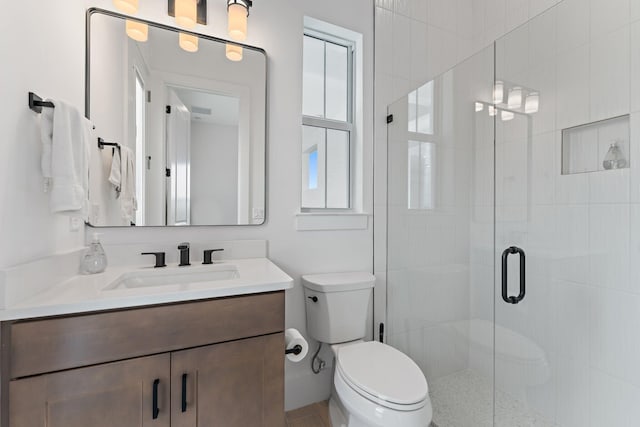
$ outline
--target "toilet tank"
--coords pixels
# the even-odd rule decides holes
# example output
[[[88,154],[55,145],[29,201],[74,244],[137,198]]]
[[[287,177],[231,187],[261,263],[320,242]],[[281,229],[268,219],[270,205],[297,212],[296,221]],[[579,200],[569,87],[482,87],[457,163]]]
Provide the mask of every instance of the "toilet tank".
[[[372,274],[364,272],[351,272],[347,273],[333,273],[301,276],[304,288],[306,307],[307,329],[310,336],[320,342],[331,344],[346,342],[363,338],[366,334],[366,321],[369,309],[375,278]]]

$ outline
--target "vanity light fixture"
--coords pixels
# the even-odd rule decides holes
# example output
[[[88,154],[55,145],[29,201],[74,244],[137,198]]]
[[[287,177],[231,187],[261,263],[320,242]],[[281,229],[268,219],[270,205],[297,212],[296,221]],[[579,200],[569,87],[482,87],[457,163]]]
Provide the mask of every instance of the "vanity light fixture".
[[[139,42],[146,42],[148,38],[148,25],[144,23],[134,20],[126,19],[125,27],[126,29],[126,34],[132,39]]]
[[[179,46],[184,50],[188,52],[198,52],[198,44],[199,40],[197,36],[192,35],[180,32],[179,35]]]
[[[175,20],[177,25],[187,29],[191,29],[194,28],[197,22],[197,0],[175,0]]]
[[[228,15],[228,34],[231,39],[238,41],[244,41],[247,37],[247,23],[249,14],[249,10],[252,5],[252,0],[228,0],[228,5],[227,9]]]
[[[475,105],[475,110],[476,112],[480,112],[484,110],[484,104],[480,102],[476,102]]]
[[[502,121],[509,121],[514,119],[515,115],[514,113],[510,111],[502,110],[501,113],[501,117]]]
[[[230,61],[237,62],[242,61],[243,57],[243,50],[242,46],[231,43],[227,43],[226,46],[226,56]]]
[[[496,116],[497,112],[497,110],[493,105],[489,105],[488,108],[488,112],[490,117],[492,117]]]
[[[207,0],[168,0],[168,15],[174,17],[178,25],[184,28],[190,29],[194,28],[196,24],[207,25]]]
[[[113,0],[113,3],[116,8],[121,11],[128,14],[133,14],[137,13],[138,9],[138,0]]]

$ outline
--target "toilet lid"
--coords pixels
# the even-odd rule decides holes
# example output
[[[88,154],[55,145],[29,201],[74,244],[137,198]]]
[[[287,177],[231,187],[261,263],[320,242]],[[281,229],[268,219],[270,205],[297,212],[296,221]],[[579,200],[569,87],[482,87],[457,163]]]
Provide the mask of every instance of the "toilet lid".
[[[340,348],[337,357],[337,365],[342,376],[349,385],[381,400],[395,404],[410,405],[426,400],[428,393],[428,385],[422,371],[408,356],[388,345],[373,341],[350,345]]]

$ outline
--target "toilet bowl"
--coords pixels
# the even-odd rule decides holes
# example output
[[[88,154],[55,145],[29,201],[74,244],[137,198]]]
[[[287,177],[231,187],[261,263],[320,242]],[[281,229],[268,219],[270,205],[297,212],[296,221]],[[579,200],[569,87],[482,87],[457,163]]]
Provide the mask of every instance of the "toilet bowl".
[[[428,393],[428,384],[421,370],[409,357],[393,347],[377,342],[362,342],[366,332],[366,324],[375,278],[369,273],[356,272],[310,275],[302,277],[305,294],[307,321],[307,331],[317,341],[331,345],[335,358],[332,392],[329,407],[333,427],[426,427],[431,424],[432,408]]]
[[[377,342],[359,342],[332,346],[335,356],[334,385],[329,407],[333,427],[385,427],[389,426],[428,427],[432,418],[432,408],[428,393],[428,385],[419,367],[406,355],[390,346]]]

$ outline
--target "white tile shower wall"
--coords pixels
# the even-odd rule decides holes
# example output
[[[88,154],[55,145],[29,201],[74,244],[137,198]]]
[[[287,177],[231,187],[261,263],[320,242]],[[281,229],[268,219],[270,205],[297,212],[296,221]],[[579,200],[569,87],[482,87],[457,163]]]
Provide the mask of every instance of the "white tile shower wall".
[[[474,129],[474,96],[492,85],[493,49],[486,49],[456,69],[436,79],[435,86],[437,95],[434,112],[436,133],[431,137],[408,132],[408,101],[405,97],[392,105],[394,120],[389,127],[389,165],[388,188],[389,192],[388,275],[388,341],[404,350],[418,362],[430,382],[467,367],[469,348],[468,335],[459,332],[468,328],[470,299],[469,284],[471,201]],[[434,173],[428,178],[435,197],[429,209],[408,209],[408,165],[407,142],[413,138],[424,138],[434,146]]]
[[[387,187],[387,174],[404,173],[395,159],[387,159],[387,132],[385,121],[387,106],[397,99],[477,52],[501,36],[558,2],[555,0],[521,0],[515,1],[485,0],[381,0],[376,2],[376,29],[375,168],[375,196],[374,211],[375,219],[374,266],[380,289],[386,289],[387,250],[401,257],[405,254],[420,258],[421,263],[442,269],[451,265],[450,260],[439,258],[443,248],[452,247],[460,251],[461,245],[453,245],[450,233],[423,235],[406,223],[406,234],[398,236],[389,234],[387,230],[387,215],[397,221],[398,216],[392,212],[397,201],[389,199],[387,190],[397,195],[400,191]],[[444,363],[454,353],[443,351],[437,359],[432,349],[436,346],[453,349],[451,334],[437,334],[425,327],[425,334],[441,340],[434,342],[425,342],[425,352],[410,352],[425,368],[431,378],[463,368],[466,362]],[[444,287],[444,283],[451,283],[451,277],[440,275],[436,280],[432,277],[427,282],[448,292],[435,299],[435,287],[425,300],[434,302],[416,310],[422,312],[439,305],[454,313],[468,310],[471,303],[475,308],[474,316],[490,315],[484,308],[491,306],[491,300],[478,303],[469,302],[468,291],[463,298],[454,299],[457,286]],[[396,277],[401,271],[389,271],[389,288],[386,293],[376,292],[376,307],[387,307],[385,299],[399,298],[393,304],[400,308],[402,300],[410,300],[409,280]],[[473,227],[469,230],[469,221],[460,216],[455,224],[456,233],[462,236],[458,243],[468,243],[471,236],[483,236],[482,242],[490,242],[490,236],[480,230],[487,228],[480,212],[490,208],[478,207]],[[418,316],[408,316],[401,319],[390,318],[388,328],[390,342],[400,339],[410,331],[415,331]],[[474,294],[482,300],[492,288],[485,288],[492,279],[491,261],[483,281],[473,275]],[[452,197],[467,188],[463,177],[458,176],[459,181],[453,188],[457,190],[444,197]],[[466,257],[487,259],[486,248],[476,248]],[[542,57],[549,43],[548,39],[542,39],[535,53]],[[387,312],[379,309],[374,314],[376,324],[386,321]],[[463,155],[472,155],[467,146],[457,153],[461,165],[465,163]],[[459,286],[468,288],[470,284],[469,269]],[[433,357],[429,366],[425,359],[427,350]],[[410,266],[390,266],[389,269],[410,269]],[[476,189],[485,187],[480,184],[487,181],[476,180]],[[491,150],[482,151],[490,161]],[[432,327],[443,325],[443,321],[431,323]],[[523,58],[523,66],[528,63],[528,56]],[[390,336],[396,333],[404,334],[399,337]],[[443,305],[444,299],[453,303]],[[387,214],[387,204],[392,206]],[[456,319],[468,318],[467,314]],[[547,75],[546,69],[541,75]]]
[[[343,1],[296,1],[277,0],[254,5],[251,12],[248,43],[262,47],[267,51],[269,71],[268,142],[268,211],[266,225],[256,227],[209,227],[165,229],[103,229],[103,240],[106,245],[149,244],[186,241],[205,243],[213,241],[247,239],[263,239],[269,242],[269,257],[297,281],[286,297],[286,327],[295,327],[305,334],[304,298],[299,279],[302,274],[352,270],[373,271],[373,238],[371,226],[364,230],[299,232],[295,230],[295,214],[299,208],[301,76],[303,15],[311,16],[364,34],[364,109],[364,189],[365,211],[372,211],[373,164],[373,4],[371,0]],[[48,2],[30,0],[10,3],[5,6],[0,48],[5,66],[0,67],[3,100],[0,121],[4,134],[0,170],[3,184],[0,188],[1,219],[0,268],[83,246],[83,232],[70,233],[68,218],[49,216],[46,196],[42,194],[42,180],[39,173],[40,149],[38,119],[26,106],[27,91],[32,90],[41,95],[65,99],[81,109],[84,104],[84,14],[87,7],[113,8],[111,0]],[[330,369],[314,377],[306,360],[297,364],[286,362],[286,409],[292,409],[329,397],[331,380]],[[196,28],[204,33],[223,37],[226,30],[225,6],[219,2],[209,2],[209,26]],[[171,25],[174,20],[166,15],[166,1],[140,2],[140,17]],[[24,33],[26,20],[37,30]],[[15,43],[15,34],[21,34],[21,43]],[[329,352],[323,355],[328,362],[332,359]]]
[[[386,320],[386,291],[385,275],[387,260],[387,133],[385,121],[389,104],[492,43],[496,39],[556,4],[558,0],[375,0],[375,35],[376,39],[375,64],[376,75],[375,92],[375,149],[374,204],[375,228],[374,268],[378,281],[375,304],[379,309],[374,312],[376,325]],[[444,241],[431,241],[433,247],[440,247]],[[543,78],[549,73],[545,70],[535,75]],[[583,0],[564,0],[579,2]]]
[[[498,77],[540,89],[543,99],[540,112],[532,116],[530,151],[528,187],[509,188],[524,175],[511,167],[522,159],[518,151],[505,151],[497,166],[498,199],[503,201],[497,207],[497,249],[519,243],[528,249],[528,298],[516,308],[497,302],[497,323],[525,337],[542,350],[549,365],[549,376],[544,383],[527,387],[519,398],[549,421],[563,427],[606,425],[635,426],[640,387],[640,371],[636,363],[640,355],[640,342],[634,329],[640,322],[640,244],[638,240],[640,176],[640,109],[632,91],[640,85],[637,59],[640,46],[637,11],[640,1],[564,0],[558,7],[548,11],[523,29],[524,39],[513,33],[498,44]],[[565,128],[631,112],[630,169],[561,176],[561,130]],[[508,65],[517,55],[510,53],[508,45],[535,46],[533,35],[551,22],[557,22],[557,32],[548,26],[547,36],[558,39],[543,42],[552,48],[530,65],[530,72],[520,73]],[[497,129],[497,146],[527,145],[511,136],[518,132],[507,128],[518,124],[514,121]],[[530,200],[517,203],[517,194],[530,192]],[[556,70],[543,79],[539,79],[538,69]],[[480,265],[471,265],[472,271],[480,271]]]

